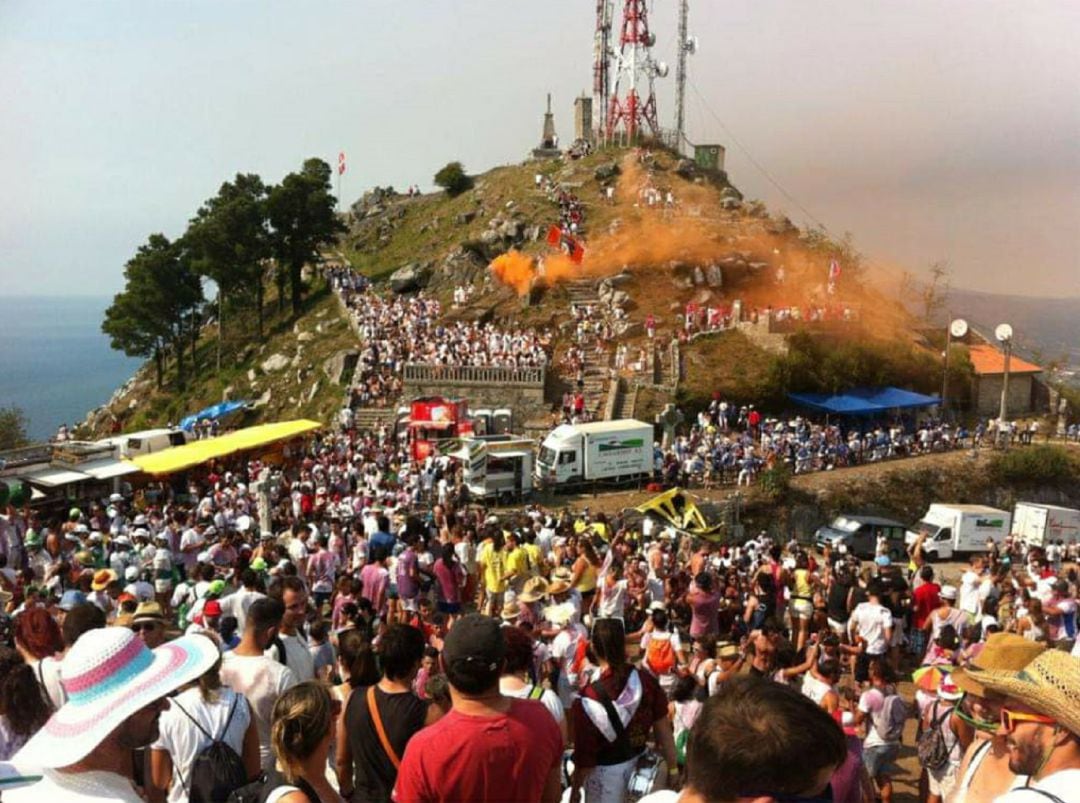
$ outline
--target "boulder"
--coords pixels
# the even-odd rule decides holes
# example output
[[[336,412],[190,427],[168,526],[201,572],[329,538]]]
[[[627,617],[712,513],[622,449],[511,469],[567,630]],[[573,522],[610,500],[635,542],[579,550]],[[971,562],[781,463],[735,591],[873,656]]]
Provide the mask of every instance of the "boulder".
[[[315,339],[315,335],[311,332],[300,332],[296,337],[297,342],[309,342]]]
[[[322,369],[330,381],[338,385],[346,383],[353,374],[359,355],[357,350],[340,350],[323,362]]]
[[[678,161],[675,167],[676,174],[685,179],[689,180],[693,178],[697,175],[698,169],[696,163],[689,159],[683,158]]]
[[[721,198],[720,204],[721,208],[725,210],[731,211],[739,209],[741,207],[741,203],[737,198],[731,197]]]
[[[265,373],[270,373],[282,370],[290,365],[290,359],[286,356],[280,353],[276,353],[262,362],[260,366],[261,370]]]
[[[222,391],[222,397],[223,401],[228,401],[232,399],[235,395],[235,387],[232,385],[230,385]]]
[[[307,395],[307,402],[311,403],[315,397],[320,387],[321,382],[320,380],[316,380]]]
[[[247,376],[248,382],[253,384],[256,380],[257,375],[255,369],[249,369],[247,372]]]
[[[715,264],[710,264],[705,270],[706,283],[712,288],[719,288],[723,286],[723,275],[720,266]]]
[[[501,236],[498,231],[489,228],[482,232],[479,239],[484,246],[492,246],[500,240]]]
[[[501,224],[497,230],[502,238],[512,242],[518,242],[522,239],[522,235],[524,230],[524,224],[518,220],[508,220]]]
[[[427,283],[430,277],[430,270],[418,263],[409,263],[392,273],[389,280],[392,291],[396,293],[412,292],[423,288]]]
[[[525,238],[531,242],[535,242],[539,240],[541,235],[541,226],[537,225],[534,225],[527,228],[524,233]]]
[[[466,225],[472,222],[476,217],[476,210],[468,210],[458,214],[455,219],[455,222],[459,225]]]
[[[599,181],[607,181],[617,176],[621,173],[619,166],[616,162],[612,162],[598,166],[594,172],[594,178]]]
[[[705,278],[704,273],[700,266],[694,266],[692,270],[692,280],[694,284],[699,286],[705,283]]]
[[[613,305],[619,307],[623,307],[629,302],[630,298],[629,294],[625,291],[619,290],[614,290],[611,295],[610,302]]]

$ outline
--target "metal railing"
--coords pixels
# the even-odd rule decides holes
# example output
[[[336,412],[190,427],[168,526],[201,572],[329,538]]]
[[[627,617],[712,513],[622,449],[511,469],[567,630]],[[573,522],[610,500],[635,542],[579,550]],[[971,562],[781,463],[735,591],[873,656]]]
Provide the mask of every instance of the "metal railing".
[[[431,364],[407,363],[404,367],[403,376],[404,382],[429,382],[455,384],[512,385],[518,386],[543,387],[545,382],[546,368],[519,368],[499,366],[447,366]]]

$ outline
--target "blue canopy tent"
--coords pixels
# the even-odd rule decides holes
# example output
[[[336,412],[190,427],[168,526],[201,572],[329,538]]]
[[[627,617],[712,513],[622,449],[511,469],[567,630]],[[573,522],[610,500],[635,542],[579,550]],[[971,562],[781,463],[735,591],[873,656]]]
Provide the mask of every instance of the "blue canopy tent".
[[[885,414],[892,410],[921,408],[940,404],[940,398],[891,387],[879,388],[853,388],[837,394],[801,393],[789,393],[789,398],[798,404],[833,415],[858,416],[871,416]]]
[[[248,402],[244,401],[226,401],[206,408],[181,420],[179,424],[180,428],[186,431],[193,429],[196,423],[203,420],[222,420],[241,410],[246,409]]]

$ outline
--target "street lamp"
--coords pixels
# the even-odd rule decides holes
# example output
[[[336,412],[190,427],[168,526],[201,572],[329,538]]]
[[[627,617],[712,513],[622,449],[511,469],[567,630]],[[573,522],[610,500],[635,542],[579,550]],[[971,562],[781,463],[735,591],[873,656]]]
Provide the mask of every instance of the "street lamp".
[[[999,416],[999,429],[1003,435],[1003,448],[1007,448],[1008,442],[1007,434],[1003,430],[1006,424],[1007,412],[1007,400],[1009,373],[1013,336],[1013,329],[1008,323],[1002,323],[995,328],[995,337],[1002,345],[1004,352],[1004,367]]]
[[[968,329],[968,324],[963,318],[957,318],[952,321],[949,326],[947,332],[947,340],[944,355],[944,364],[943,381],[941,399],[941,417],[944,422],[947,418],[947,400],[948,378],[949,356],[953,338],[959,339],[964,337],[967,333]]]

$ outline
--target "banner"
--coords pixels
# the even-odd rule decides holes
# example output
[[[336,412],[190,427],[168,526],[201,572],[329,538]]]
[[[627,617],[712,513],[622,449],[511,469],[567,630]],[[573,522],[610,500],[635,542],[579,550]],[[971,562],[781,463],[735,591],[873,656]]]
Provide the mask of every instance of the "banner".
[[[723,523],[710,526],[691,498],[679,488],[674,488],[657,496],[635,508],[639,512],[646,515],[652,514],[660,518],[681,533],[716,541],[722,540]]]

